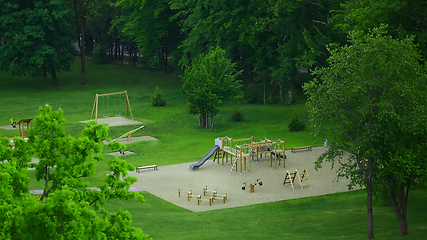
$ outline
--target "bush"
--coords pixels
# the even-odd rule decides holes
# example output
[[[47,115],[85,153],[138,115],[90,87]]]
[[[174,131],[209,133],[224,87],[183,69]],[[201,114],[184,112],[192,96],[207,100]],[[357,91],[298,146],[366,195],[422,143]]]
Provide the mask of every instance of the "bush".
[[[289,124],[288,127],[290,131],[303,131],[305,129],[306,125],[306,123],[300,119],[298,115],[295,115]]]
[[[105,64],[109,62],[109,57],[107,53],[107,48],[105,46],[101,45],[97,45],[95,50],[93,54],[93,58],[96,64]]]
[[[154,94],[151,98],[152,106],[155,107],[161,107],[166,105],[166,101],[162,96],[160,92],[158,85],[155,90]]]
[[[236,109],[235,109],[231,115],[230,117],[231,121],[236,122],[241,122],[244,118],[244,116],[242,112]]]

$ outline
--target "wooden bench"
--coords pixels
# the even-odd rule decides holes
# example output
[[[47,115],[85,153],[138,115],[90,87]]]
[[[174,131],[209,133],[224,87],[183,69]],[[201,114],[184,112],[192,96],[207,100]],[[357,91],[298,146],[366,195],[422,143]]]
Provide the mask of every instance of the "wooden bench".
[[[148,166],[136,167],[136,172],[138,172],[139,174],[140,170],[148,169],[152,168],[157,171],[157,165],[152,165]]]
[[[308,149],[306,150],[311,151],[312,151],[312,147],[310,146],[305,146],[303,147],[299,147],[293,148],[292,147],[291,152],[295,153],[296,150]]]

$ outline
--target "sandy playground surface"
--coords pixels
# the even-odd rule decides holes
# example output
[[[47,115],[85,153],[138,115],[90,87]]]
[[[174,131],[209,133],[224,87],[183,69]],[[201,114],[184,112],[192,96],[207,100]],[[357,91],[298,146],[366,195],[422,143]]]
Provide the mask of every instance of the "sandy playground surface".
[[[270,167],[270,162],[262,160],[251,162],[251,173],[246,171],[241,174],[234,171],[230,176],[231,165],[218,165],[211,160],[209,160],[196,171],[190,170],[189,166],[194,162],[165,166],[158,167],[158,171],[151,169],[141,170],[140,173],[134,172],[130,172],[130,176],[135,176],[139,179],[134,185],[170,202],[181,207],[188,209],[194,212],[236,207],[283,200],[297,198],[302,198],[340,192],[348,191],[347,185],[350,181],[346,179],[341,179],[338,183],[336,177],[336,168],[331,171],[329,163],[323,164],[323,168],[318,171],[314,171],[314,162],[317,160],[318,156],[328,149],[324,147],[314,147],[311,151],[303,150],[293,153],[286,151],[287,156],[285,168],[281,167],[276,170]],[[295,190],[288,184],[284,186],[282,184],[287,170],[291,172],[297,169],[301,172],[307,167],[312,187],[305,187],[302,190],[297,180],[295,183]],[[215,200],[210,207],[208,202],[202,202],[198,205],[197,198],[193,198],[188,201],[187,194],[182,192],[192,190],[194,195],[202,195],[202,199],[208,199],[211,194],[203,195],[203,187],[207,184],[209,190],[213,190],[216,188],[219,194],[227,193],[228,199],[225,204],[220,200]],[[254,194],[249,192],[249,186],[242,192],[242,186],[244,182],[248,184],[255,182],[258,178],[262,180],[263,186],[256,185]],[[178,189],[181,188],[181,197],[178,197]],[[348,157],[348,153],[344,153],[344,158]],[[199,160],[195,158],[194,163]]]
[[[124,118],[125,117],[110,117],[106,118],[98,118],[96,123],[101,124],[105,123],[109,124],[110,127],[115,126],[134,125],[138,124],[142,124],[143,122],[138,121]],[[78,121],[81,123],[86,123],[92,120],[87,120],[85,121]]]

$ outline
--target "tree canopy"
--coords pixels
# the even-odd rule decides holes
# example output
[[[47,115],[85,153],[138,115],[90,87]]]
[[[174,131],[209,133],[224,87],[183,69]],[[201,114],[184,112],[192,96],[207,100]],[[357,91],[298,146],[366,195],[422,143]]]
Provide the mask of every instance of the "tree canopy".
[[[72,46],[72,29],[69,23],[71,16],[70,8],[65,0],[42,0],[26,1],[0,0],[0,34],[3,34],[4,45],[0,45],[0,69],[4,69],[9,70],[12,75],[23,75],[42,76],[47,72],[52,74],[52,85],[57,85],[57,78],[56,73],[65,70],[69,70],[72,59],[74,50]]]
[[[206,54],[202,54],[195,60],[190,68],[183,73],[182,77],[183,83],[182,91],[192,109],[199,114],[199,125],[203,127],[212,129],[214,124],[214,117],[217,111],[217,107],[221,106],[228,101],[236,98],[240,96],[241,81],[237,80],[237,78],[242,71],[236,71],[236,63],[231,63],[231,60],[226,57],[225,51],[218,47],[212,49]],[[211,120],[209,124],[209,116]]]
[[[64,128],[65,122],[61,108],[54,113],[49,105],[40,107],[40,113],[34,120],[34,128],[29,131],[29,138],[27,142],[20,138],[15,138],[11,146],[8,138],[0,137],[0,158],[3,162],[0,166],[1,197],[0,202],[0,239],[110,239],[114,238],[127,239],[148,239],[140,229],[131,227],[132,220],[129,212],[120,210],[116,213],[110,213],[103,207],[110,198],[117,198],[121,200],[136,199],[143,204],[144,198],[138,193],[128,192],[130,185],[136,182],[136,178],[128,176],[127,171],[135,168],[119,158],[115,158],[109,161],[109,167],[113,174],[106,176],[103,184],[99,185],[97,189],[89,188],[86,178],[95,174],[95,162],[102,160],[103,140],[107,138],[108,128],[93,121],[88,123],[77,139],[73,137],[65,135]],[[34,167],[37,180],[42,181],[44,185],[43,192],[40,196],[29,194],[29,167]],[[33,156],[40,159],[38,163],[30,163]]]
[[[427,172],[426,154],[423,150],[427,143],[427,100],[425,95],[427,76],[425,67],[419,63],[421,59],[412,38],[396,39],[386,35],[385,26],[371,30],[367,35],[357,30],[349,34],[349,45],[341,47],[329,46],[332,55],[328,60],[329,66],[316,71],[316,78],[304,86],[308,99],[307,105],[310,109],[310,117],[317,139],[327,137],[332,148],[320,157],[316,163],[319,168],[324,161],[339,162],[338,176],[351,178],[351,186],[357,185],[366,186],[367,194],[368,228],[368,237],[373,239],[372,191],[387,193],[399,221],[401,235],[407,235],[406,209],[409,190],[426,180]],[[339,157],[339,149],[347,151],[351,154],[350,161],[345,161]]]

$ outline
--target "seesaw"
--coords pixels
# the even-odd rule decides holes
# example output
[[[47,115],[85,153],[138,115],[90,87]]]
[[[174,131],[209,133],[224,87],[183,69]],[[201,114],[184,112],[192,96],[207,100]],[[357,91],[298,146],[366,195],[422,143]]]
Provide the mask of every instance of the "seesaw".
[[[262,186],[262,181],[259,179],[256,180],[258,181],[254,183],[250,183],[249,185],[250,191],[250,193],[253,193],[254,191],[254,186],[258,184],[261,186]],[[246,187],[246,183],[243,183],[242,190],[245,190]]]
[[[131,134],[132,134],[137,131],[141,129],[143,129],[144,131],[145,127],[144,125],[141,126],[128,132],[124,134],[118,138],[113,140],[114,141],[112,142],[117,141],[122,138],[127,137],[127,141],[131,141]]]

